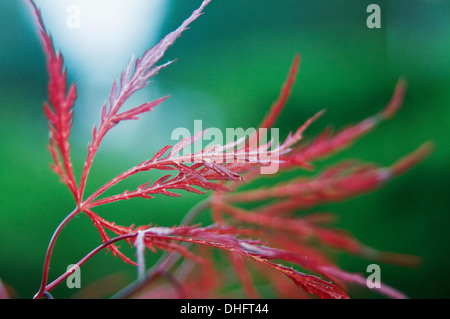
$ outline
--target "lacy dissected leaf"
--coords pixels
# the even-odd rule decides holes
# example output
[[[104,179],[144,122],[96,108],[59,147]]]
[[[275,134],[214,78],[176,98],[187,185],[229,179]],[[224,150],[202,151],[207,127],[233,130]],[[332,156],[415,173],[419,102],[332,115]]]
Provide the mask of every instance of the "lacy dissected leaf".
[[[146,87],[149,83],[149,79],[157,74],[163,68],[170,64],[170,62],[158,66],[154,66],[163,56],[166,51],[189,25],[201,15],[203,9],[211,0],[204,0],[200,7],[192,13],[192,15],[182,23],[180,27],[166,36],[156,45],[152,48],[146,51],[143,56],[137,59],[135,63],[133,56],[126,68],[122,72],[120,80],[120,84],[114,79],[109,100],[109,108],[106,102],[102,108],[100,124],[98,130],[94,125],[92,142],[88,147],[88,154],[85,162],[79,188],[79,197],[82,197],[93,160],[102,140],[109,130],[122,121],[127,120],[137,120],[141,114],[151,111],[156,106],[163,102],[167,97],[160,98],[152,102],[142,104],[127,111],[120,112],[125,102],[136,92]]]
[[[111,231],[118,236],[132,233],[136,231],[133,225],[128,227],[121,226],[114,224],[116,223],[109,222],[105,220],[96,214],[91,210],[85,208],[85,213],[91,218],[99,233],[104,244],[111,239],[105,230],[106,229]],[[121,258],[125,262],[133,265],[137,265],[136,263],[122,253],[117,245],[113,244],[107,245],[107,249],[111,249],[113,255]],[[131,241],[128,242],[131,243]]]
[[[329,167],[317,176],[310,178],[303,177],[295,179],[270,187],[230,194],[225,197],[228,202],[258,202],[271,199],[276,201],[263,207],[258,211],[261,213],[268,213],[279,214],[282,212],[291,212],[298,209],[309,208],[322,203],[339,201],[374,190],[384,185],[390,178],[404,172],[425,158],[431,151],[431,145],[426,143],[415,151],[396,162],[390,167],[384,168],[371,164],[359,163],[355,161],[348,161]]]
[[[307,256],[302,256],[277,249],[261,245],[257,242],[252,240],[237,238],[235,229],[230,227],[209,227],[208,228],[180,226],[171,228],[159,227],[155,227],[142,231],[144,235],[144,239],[149,246],[161,247],[161,243],[165,243],[171,241],[185,242],[217,248],[233,254],[241,255],[268,266],[281,272],[293,280],[295,284],[301,287],[306,291],[316,295],[321,298],[336,298],[334,299],[348,298],[347,294],[339,288],[331,283],[312,275],[308,275],[288,267],[274,263],[270,260],[278,259],[296,263],[301,266],[308,268],[312,266],[308,260]],[[318,265],[313,266],[318,269]]]
[[[44,51],[47,59],[47,68],[49,76],[48,90],[49,98],[49,102],[44,103],[44,111],[49,124],[50,136],[49,148],[54,162],[52,169],[60,176],[62,180],[69,188],[77,200],[77,187],[70,157],[70,147],[69,140],[73,119],[73,109],[77,96],[77,92],[75,84],[71,84],[68,89],[67,76],[62,55],[55,51],[52,39],[45,27],[40,13],[33,1],[28,1],[33,9],[37,19]]]
[[[189,153],[181,155],[179,153],[196,142],[204,135],[205,131],[199,132],[189,138],[184,138],[173,146],[165,146],[149,160],[141,163],[117,176],[99,189],[95,194],[88,198],[87,202],[91,202],[88,207],[96,206],[121,200],[126,200],[137,197],[150,198],[157,194],[176,197],[181,195],[168,190],[183,190],[200,194],[204,193],[192,186],[196,186],[206,190],[224,191],[228,189],[219,183],[213,182],[219,180],[240,181],[241,177],[238,173],[251,168],[269,164],[273,161],[278,161],[277,157],[273,157],[274,154],[283,154],[290,151],[290,147],[300,140],[302,134],[308,125],[322,114],[319,112],[298,129],[294,134],[290,134],[283,143],[268,151],[269,144],[262,145],[255,149],[251,149],[244,147],[239,147],[239,141],[222,146],[208,147],[194,154]],[[149,170],[178,171],[177,175],[165,175],[154,183],[150,181],[141,185],[135,191],[129,191],[92,202],[97,197],[111,187],[135,174]]]
[[[317,223],[313,218],[297,217],[288,218],[270,214],[262,214],[257,211],[250,211],[234,207],[226,204],[222,204],[221,208],[223,212],[232,217],[233,221],[227,221],[228,224],[234,222],[239,225],[243,223],[245,224],[252,225],[264,230],[261,236],[270,238],[272,243],[280,240],[275,238],[289,234],[298,241],[290,244],[284,250],[302,252],[311,259],[319,258],[324,262],[323,256],[318,257],[318,253],[314,248],[314,242],[317,241],[324,245],[353,254],[380,261],[411,266],[416,265],[418,261],[417,257],[386,252],[381,252],[374,249],[363,244],[348,232],[344,230],[329,227],[325,227]],[[287,244],[285,239],[283,247]],[[273,235],[268,237],[269,234]]]

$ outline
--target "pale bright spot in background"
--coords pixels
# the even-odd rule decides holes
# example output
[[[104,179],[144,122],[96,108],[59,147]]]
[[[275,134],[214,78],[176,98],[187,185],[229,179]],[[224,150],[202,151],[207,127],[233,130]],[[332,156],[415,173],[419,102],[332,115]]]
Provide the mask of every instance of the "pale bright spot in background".
[[[101,107],[109,97],[113,78],[120,79],[120,74],[129,62],[132,55],[140,56],[147,50],[159,42],[161,25],[164,21],[167,1],[161,0],[34,0],[41,11],[46,27],[51,34],[55,44],[56,49],[62,52],[70,77],[77,82],[78,92],[78,97],[75,108],[73,135],[77,137],[73,142],[80,143],[84,146],[91,138],[91,132],[94,122],[98,126]],[[110,147],[116,149],[123,149],[132,148],[139,132],[145,124],[140,121],[131,121],[131,123],[122,123],[108,133],[108,138],[102,144],[102,149]],[[135,106],[160,97],[156,84],[152,83],[149,87],[139,92],[126,103]]]
[[[165,5],[163,0],[134,0],[130,1],[120,0],[36,0],[36,3],[41,10],[46,24],[51,33],[58,48],[60,48],[68,62],[77,64],[77,71],[86,72],[117,74],[126,65],[132,53],[140,54],[151,45],[157,43],[161,24],[164,18],[164,11]],[[79,27],[74,23],[79,13]]]
[[[159,33],[165,17],[168,1],[160,0],[34,0],[40,9],[47,29],[53,37],[56,49],[61,51],[64,57],[70,79],[77,82],[78,96],[75,107],[71,143],[83,149],[92,138],[91,134],[94,123],[99,124],[102,104],[108,100],[114,76],[119,81],[121,72],[125,68],[133,54],[139,57],[158,42],[164,35]],[[165,144],[178,142],[170,140],[171,131],[179,126],[183,126],[193,132],[193,120],[201,117],[206,126],[221,125],[221,113],[214,99],[203,92],[197,92],[180,88],[169,93],[174,97],[157,106],[150,114],[144,114],[139,121],[124,121],[110,131],[101,146],[101,154],[115,154],[113,160],[118,156],[135,160],[143,156],[148,157]],[[158,90],[157,75],[147,87],[134,94],[126,103],[124,107],[137,106],[169,94]],[[164,56],[158,64],[167,62]],[[187,18],[191,12],[185,12]]]

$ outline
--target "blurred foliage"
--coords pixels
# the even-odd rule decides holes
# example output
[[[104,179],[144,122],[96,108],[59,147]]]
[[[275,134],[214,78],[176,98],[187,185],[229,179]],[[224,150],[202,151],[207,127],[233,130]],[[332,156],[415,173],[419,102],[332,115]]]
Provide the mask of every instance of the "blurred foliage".
[[[150,115],[146,116],[138,138],[125,141],[127,145],[108,149],[99,153],[89,180],[88,192],[132,165],[149,157],[153,151],[170,142],[170,131],[181,126],[193,129],[193,119],[202,119],[204,127],[256,127],[278,94],[295,53],[301,53],[302,59],[299,76],[292,97],[277,124],[283,137],[320,109],[326,108],[328,113],[308,130],[306,138],[316,135],[328,125],[338,128],[375,113],[387,103],[399,76],[406,76],[409,85],[404,107],[394,119],[381,125],[351,148],[319,164],[317,168],[349,157],[388,165],[430,139],[437,149],[426,161],[378,191],[343,203],[329,204],[317,209],[336,212],[340,215],[338,226],[348,230],[365,243],[378,249],[422,256],[422,265],[414,269],[382,265],[382,280],[414,298],[450,298],[450,256],[448,246],[450,217],[449,200],[450,178],[449,164],[450,90],[450,5],[447,1],[391,1],[323,0],[319,1],[213,0],[202,17],[169,50],[165,60],[177,58],[177,62],[156,76],[155,83],[162,94],[170,94],[171,98]],[[50,156],[46,148],[48,132],[41,105],[46,98],[46,76],[44,58],[35,32],[27,20],[26,8],[21,1],[3,0],[0,4],[0,227],[0,278],[15,291],[14,297],[29,298],[38,290],[45,251],[54,228],[73,207],[72,197],[49,169]],[[186,194],[183,198],[156,198],[152,200],[134,200],[97,209],[97,213],[120,224],[154,224],[172,227],[202,196]],[[50,275],[54,278],[96,246],[101,240],[87,217],[79,216],[65,229],[56,245]],[[107,254],[101,253],[82,268],[82,284],[85,288],[99,279],[116,274],[112,289],[122,287],[136,276],[136,269]],[[161,36],[175,28],[201,1],[174,0],[169,3]],[[72,155],[77,171],[81,169],[90,132],[82,132],[75,122]],[[382,29],[366,28],[367,5],[376,2],[382,7]],[[337,254],[341,267],[364,274],[369,261]],[[55,296],[69,297],[74,293],[62,285],[55,290]],[[369,291],[353,291],[363,297],[379,297]],[[149,254],[149,264],[156,256]],[[200,220],[205,222],[209,219],[204,215]]]

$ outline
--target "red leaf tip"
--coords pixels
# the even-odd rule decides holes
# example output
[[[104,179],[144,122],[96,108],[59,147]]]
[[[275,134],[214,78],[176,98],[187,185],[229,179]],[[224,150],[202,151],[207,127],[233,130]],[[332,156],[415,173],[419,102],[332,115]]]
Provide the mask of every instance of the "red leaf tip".
[[[424,159],[433,151],[434,147],[432,142],[427,142],[422,145],[416,150],[409,154],[404,157],[391,166],[390,170],[393,175],[398,175],[403,173],[409,169],[417,164]]]
[[[390,101],[383,111],[382,110],[382,114],[383,118],[388,119],[392,118],[394,116],[401,106],[403,102],[404,96],[406,92],[407,84],[406,80],[404,78],[400,78],[398,81],[393,94]]]

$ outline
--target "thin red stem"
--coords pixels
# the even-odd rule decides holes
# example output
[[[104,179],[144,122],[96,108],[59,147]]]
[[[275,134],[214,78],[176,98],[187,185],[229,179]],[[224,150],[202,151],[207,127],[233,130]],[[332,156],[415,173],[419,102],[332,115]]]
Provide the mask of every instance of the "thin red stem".
[[[48,281],[48,275],[51,256],[56,240],[60,233],[67,223],[81,211],[79,207],[78,207],[65,217],[65,218],[58,226],[53,234],[48,247],[45,258],[42,279],[40,288],[38,292],[34,297],[35,299],[42,298],[46,290],[46,286]]]
[[[137,232],[132,234],[127,234],[116,237],[100,245],[84,257],[77,263],[74,265],[80,267],[96,254],[103,249],[112,244],[118,241],[129,239],[133,238],[137,236]],[[73,268],[72,268],[48,285],[43,288],[43,292],[42,294],[43,296],[44,292],[49,292],[53,289],[69,276],[73,273]],[[34,298],[38,298],[40,297],[36,297]]]

